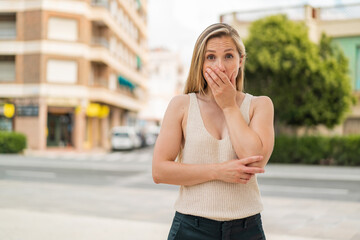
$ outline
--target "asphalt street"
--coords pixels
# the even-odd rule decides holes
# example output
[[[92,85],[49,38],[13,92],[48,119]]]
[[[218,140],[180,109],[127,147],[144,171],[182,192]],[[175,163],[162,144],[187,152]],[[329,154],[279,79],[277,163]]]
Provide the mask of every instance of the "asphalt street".
[[[60,155],[56,153],[50,153],[26,156],[20,155],[0,155],[0,179],[23,181],[70,184],[117,186],[145,189],[152,189],[156,190],[160,189],[173,190],[177,191],[178,187],[163,184],[157,185],[153,183],[151,175],[152,147],[126,152],[98,153],[85,153],[81,154],[75,153],[68,153]],[[354,201],[360,201],[360,172],[348,167],[308,166],[276,165],[269,163],[266,169],[266,174],[258,174],[258,180],[262,195],[267,196],[320,199],[331,200]]]

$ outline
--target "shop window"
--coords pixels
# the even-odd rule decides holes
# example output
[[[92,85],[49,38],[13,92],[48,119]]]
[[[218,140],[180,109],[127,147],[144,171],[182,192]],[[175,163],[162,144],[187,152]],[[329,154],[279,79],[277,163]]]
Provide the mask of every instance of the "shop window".
[[[9,132],[13,130],[13,119],[4,117],[5,116],[0,116],[0,131],[7,131]]]

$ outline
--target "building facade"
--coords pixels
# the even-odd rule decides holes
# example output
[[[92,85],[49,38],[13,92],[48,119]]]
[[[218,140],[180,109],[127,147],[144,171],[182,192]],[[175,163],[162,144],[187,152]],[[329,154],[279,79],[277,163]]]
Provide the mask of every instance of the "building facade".
[[[167,107],[172,98],[176,95],[183,93],[183,90],[186,76],[185,75],[184,66],[181,61],[179,54],[169,50],[160,48],[150,50],[149,55],[149,65],[148,63],[149,79],[148,90],[149,100],[142,110],[140,114],[141,119],[147,122],[147,124],[160,125],[165,113]]]
[[[146,65],[148,60],[147,39],[147,0],[33,0],[3,0],[0,6],[0,130],[23,132],[28,138],[28,148],[42,150],[52,147],[66,147],[82,150],[97,148],[109,148],[109,133],[112,126],[125,125],[133,125],[136,121],[137,115],[146,100],[147,90],[147,76]]]
[[[242,38],[246,38],[249,33],[249,26],[253,21],[266,16],[277,14],[286,14],[291,20],[298,21],[303,21],[308,26],[309,38],[314,42],[319,42],[322,33],[326,33],[328,36],[332,37],[332,41],[341,47],[345,55],[349,60],[349,72],[354,93],[358,100],[358,103],[352,109],[344,123],[333,130],[329,132],[326,128],[321,126],[316,130],[323,133],[336,134],[360,134],[360,3],[355,4],[317,8],[307,5],[294,7],[269,9],[240,12],[227,13],[220,16],[220,21],[230,24],[236,28]]]

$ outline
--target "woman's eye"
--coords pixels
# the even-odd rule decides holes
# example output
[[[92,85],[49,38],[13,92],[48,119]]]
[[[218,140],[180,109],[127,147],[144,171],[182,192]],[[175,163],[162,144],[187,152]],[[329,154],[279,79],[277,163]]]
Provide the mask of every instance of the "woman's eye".
[[[233,55],[232,54],[228,54],[224,57],[228,59],[230,58],[233,58]]]
[[[216,58],[215,57],[214,55],[208,55],[207,58],[208,60],[212,60]]]

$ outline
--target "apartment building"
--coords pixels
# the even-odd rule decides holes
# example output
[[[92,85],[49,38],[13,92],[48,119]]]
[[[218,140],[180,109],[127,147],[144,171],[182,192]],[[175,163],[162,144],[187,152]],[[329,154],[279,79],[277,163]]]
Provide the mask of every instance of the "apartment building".
[[[249,27],[252,22],[262,17],[277,14],[286,14],[292,21],[303,21],[308,26],[309,38],[314,42],[319,42],[323,32],[332,37],[332,41],[336,43],[343,49],[344,53],[349,60],[349,69],[354,93],[358,99],[358,103],[352,109],[344,123],[330,132],[323,127],[319,127],[318,130],[323,133],[346,134],[360,134],[360,3],[354,4],[326,7],[316,8],[308,5],[291,7],[258,10],[241,12],[233,12],[224,14],[220,16],[220,21],[230,24],[236,28],[242,38],[246,39],[249,33]]]
[[[147,92],[147,76],[146,65],[148,60],[147,39],[147,0],[2,0],[0,4],[0,130],[14,131],[24,133],[28,140],[28,148],[42,150],[49,148],[72,148],[79,150],[98,148],[109,148],[109,131],[113,126],[124,125],[134,125],[139,111],[145,103]]]
[[[185,83],[187,73],[184,69],[184,65],[181,61],[179,53],[163,48],[158,48],[149,50],[149,62],[148,66],[149,76],[149,86],[148,90],[149,100],[140,113],[140,118],[150,124],[160,125],[168,105],[172,98],[176,95],[182,94]]]

